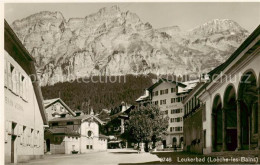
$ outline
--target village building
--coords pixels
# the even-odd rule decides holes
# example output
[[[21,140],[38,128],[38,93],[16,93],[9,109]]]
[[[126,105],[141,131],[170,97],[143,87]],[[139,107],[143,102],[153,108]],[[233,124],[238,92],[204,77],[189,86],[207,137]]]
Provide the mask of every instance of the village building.
[[[93,109],[90,114],[86,115],[79,111],[75,112],[77,116],[74,116],[67,112],[63,112],[59,117],[52,118],[49,122],[49,129],[45,130],[46,152],[53,154],[68,154],[85,153],[95,151],[103,151],[107,150],[107,137],[100,133],[100,128],[105,123],[99,119],[95,114],[94,116]]]
[[[126,148],[131,147],[131,142],[127,141],[130,139],[125,139],[120,136],[125,133],[126,127],[126,121],[129,120],[130,113],[135,107],[135,106],[122,102],[121,105],[111,109],[109,118],[111,119],[106,123],[106,124],[104,127],[104,133],[105,131],[106,135],[109,135],[108,148]]]
[[[4,89],[5,103],[4,107],[5,115],[5,129],[4,134],[5,142],[4,146],[5,150],[5,163],[14,163],[27,161],[31,159],[41,158],[44,153],[44,125],[48,124],[42,100],[43,100],[41,90],[39,85],[35,68],[35,60],[27,51],[6,21],[4,22],[4,45],[5,49],[4,54]]]
[[[201,152],[201,143],[203,146],[203,154],[211,154],[215,152],[248,150],[258,152],[260,144],[260,117],[259,113],[260,99],[259,93],[260,81],[260,25],[257,28],[225,62],[210,72],[209,73],[210,81],[196,87],[184,101],[185,107],[185,124],[187,124],[184,135],[186,149]],[[197,126],[187,127],[195,121]],[[193,99],[193,103],[189,102]],[[192,142],[194,140],[197,142]]]
[[[44,104],[46,113],[48,120],[50,120],[56,117],[60,117],[61,114],[65,112],[69,113],[71,115],[76,116],[75,112],[68,107],[62,100],[63,99],[57,98],[53,99],[44,100]]]
[[[197,84],[197,85],[186,97],[183,101],[184,107],[184,114],[183,118],[184,132],[183,131],[184,137],[184,151],[202,154],[203,152],[203,141],[202,120],[202,116],[203,108],[205,108],[200,102],[199,98],[198,100],[198,96],[199,92],[201,92],[203,88],[200,88],[204,85],[204,81]]]
[[[194,81],[186,82],[183,83],[162,78],[163,79],[160,79],[146,90],[145,94],[137,99],[136,101],[141,105],[145,105],[143,106],[150,104],[158,105],[161,111],[164,111],[167,116],[168,114],[169,120],[169,125],[167,130],[167,134],[164,138],[163,143],[164,148],[167,147],[177,147],[182,148],[183,146],[183,123],[184,107],[182,103],[188,92],[195,86],[198,81]]]

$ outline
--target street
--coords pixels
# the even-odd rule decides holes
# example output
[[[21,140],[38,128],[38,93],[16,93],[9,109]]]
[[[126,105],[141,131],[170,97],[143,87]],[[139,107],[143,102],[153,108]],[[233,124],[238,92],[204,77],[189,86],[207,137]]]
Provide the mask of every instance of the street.
[[[76,155],[44,155],[44,159],[31,160],[30,162],[26,163],[19,163],[17,164],[30,165],[71,165],[75,164],[80,165],[116,165],[120,163],[139,163],[152,162],[159,161],[159,159],[157,156],[147,153],[139,153],[141,154],[136,153],[132,153],[106,152],[93,152],[91,153],[82,154]]]

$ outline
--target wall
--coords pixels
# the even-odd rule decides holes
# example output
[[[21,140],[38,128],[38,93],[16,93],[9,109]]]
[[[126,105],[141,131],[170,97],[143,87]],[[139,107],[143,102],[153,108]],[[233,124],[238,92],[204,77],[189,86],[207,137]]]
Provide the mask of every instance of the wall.
[[[15,151],[16,155],[15,157],[15,161],[22,162],[30,159],[37,158],[42,156],[44,151],[43,132],[43,122],[32,84],[31,80],[26,73],[10,55],[5,51],[5,63],[10,62],[18,72],[22,74],[28,82],[27,90],[28,94],[26,101],[18,94],[16,94],[8,88],[8,80],[5,80],[6,85],[4,90],[5,98],[5,162],[10,164],[11,160],[11,141],[12,135],[11,137],[12,122],[17,123],[14,131],[17,136],[15,140]],[[5,79],[7,78],[7,70],[5,73]],[[31,134],[31,129],[34,131]]]
[[[170,82],[162,82],[161,84],[154,88],[152,92],[158,91],[158,96],[153,96],[152,98],[152,102],[157,101],[158,101],[158,104],[161,110],[164,111],[168,110],[169,121],[169,125],[167,131],[168,134],[166,138],[166,145],[168,146],[172,146],[173,137],[176,137],[177,141],[177,145],[180,145],[179,140],[181,136],[182,138],[183,131],[172,132],[170,131],[170,127],[183,127],[183,122],[171,122],[171,118],[183,117],[184,113],[183,110],[183,106],[182,102],[179,102],[171,103],[171,98],[183,97],[185,95],[176,95],[176,92],[172,93],[171,92],[171,88],[176,88],[176,85]],[[171,110],[174,109],[180,109],[181,107],[182,111],[183,112],[179,113],[171,114]],[[160,90],[166,90],[164,89],[168,89],[168,94],[166,94],[160,95]],[[166,104],[160,105],[160,100],[163,100],[166,99]]]
[[[52,115],[54,112],[61,113],[66,111],[66,109],[60,102],[56,102],[56,103],[52,105],[45,109],[48,119],[49,120],[53,119],[54,117]]]
[[[106,140],[102,142],[99,138],[99,126],[96,122],[84,121],[81,125],[81,137],[80,141],[81,153],[84,153],[94,151],[92,150],[99,151],[106,150],[107,148],[107,142]],[[90,146],[91,144],[92,148],[93,149],[87,149],[87,146]],[[93,132],[92,133],[89,137],[88,132],[89,131]]]
[[[198,109],[184,120],[184,150],[190,152],[202,154],[203,152],[203,140],[202,121],[202,108],[200,108]]]
[[[72,152],[73,150],[78,151],[80,150],[79,141],[80,143],[80,138],[73,137],[67,136],[66,135],[64,140],[65,142],[65,149],[66,147],[65,152],[65,154],[72,154]]]
[[[206,132],[206,145],[204,149],[203,148],[203,153],[207,154],[212,152],[212,116],[211,118],[213,99],[214,99],[216,95],[220,95],[222,104],[223,105],[224,94],[226,89],[228,85],[232,84],[234,86],[236,93],[237,97],[237,93],[242,74],[246,72],[246,71],[253,70],[256,75],[257,82],[259,79],[259,75],[260,69],[259,65],[260,61],[260,54],[258,49],[258,53],[253,56],[249,55],[248,59],[243,59],[242,64],[235,64],[235,61],[233,61],[233,64],[230,64],[231,68],[230,68],[234,73],[231,80],[229,81],[223,81],[223,83],[217,83],[218,86],[213,89],[209,93],[209,91],[204,92],[203,96],[202,97],[203,101],[206,105],[206,121],[203,122],[203,128]],[[241,52],[244,53],[246,52]],[[252,54],[254,53],[253,51]]]

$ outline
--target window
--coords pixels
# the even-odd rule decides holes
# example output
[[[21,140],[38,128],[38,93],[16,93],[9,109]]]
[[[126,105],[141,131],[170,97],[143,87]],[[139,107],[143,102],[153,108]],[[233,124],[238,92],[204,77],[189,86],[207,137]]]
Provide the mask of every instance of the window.
[[[165,110],[165,114],[168,115],[168,110]]]
[[[58,126],[58,124],[59,123],[56,122],[52,123],[52,126]]]
[[[158,96],[158,91],[155,91],[155,96]]]
[[[175,98],[171,98],[171,103],[175,103],[176,101],[176,99]]]
[[[174,118],[171,118],[170,122],[171,121],[172,124],[174,122]]]
[[[5,64],[4,71],[4,77],[5,75],[4,80],[4,86],[7,87],[8,87],[8,63],[6,60],[5,62],[4,66]]]
[[[89,145],[86,145],[86,149],[89,149]]]
[[[168,94],[168,89],[165,89],[165,94]]]
[[[177,90],[175,88],[171,88],[171,93],[173,93]]]
[[[157,105],[158,105],[158,101],[155,101],[154,104]]]
[[[71,122],[67,122],[67,125],[73,125],[75,123]]]
[[[175,131],[182,131],[182,127],[175,127]]]
[[[204,136],[203,143],[203,147],[206,148],[206,130],[204,130],[203,133],[203,138]]]
[[[162,100],[160,100],[160,105],[166,104],[166,99]]]
[[[174,127],[170,127],[170,132],[174,132]]]
[[[90,149],[93,149],[93,147],[94,146],[90,145]]]
[[[165,91],[164,90],[160,90],[160,95],[163,95]]]
[[[175,118],[175,122],[181,122],[182,121],[182,117],[177,117],[179,118]]]

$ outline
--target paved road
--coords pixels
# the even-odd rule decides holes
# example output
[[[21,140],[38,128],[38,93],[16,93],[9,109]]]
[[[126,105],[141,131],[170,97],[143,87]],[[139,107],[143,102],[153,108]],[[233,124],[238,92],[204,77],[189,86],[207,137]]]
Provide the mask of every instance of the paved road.
[[[120,163],[137,163],[152,162],[157,161],[160,159],[155,155],[154,155],[147,153],[139,153],[141,154],[135,153],[121,153],[101,152],[94,152],[92,153],[83,154],[75,155],[45,155],[43,159],[31,160],[30,162],[26,163],[21,163],[21,165],[75,165],[73,164],[80,165],[116,165]]]

